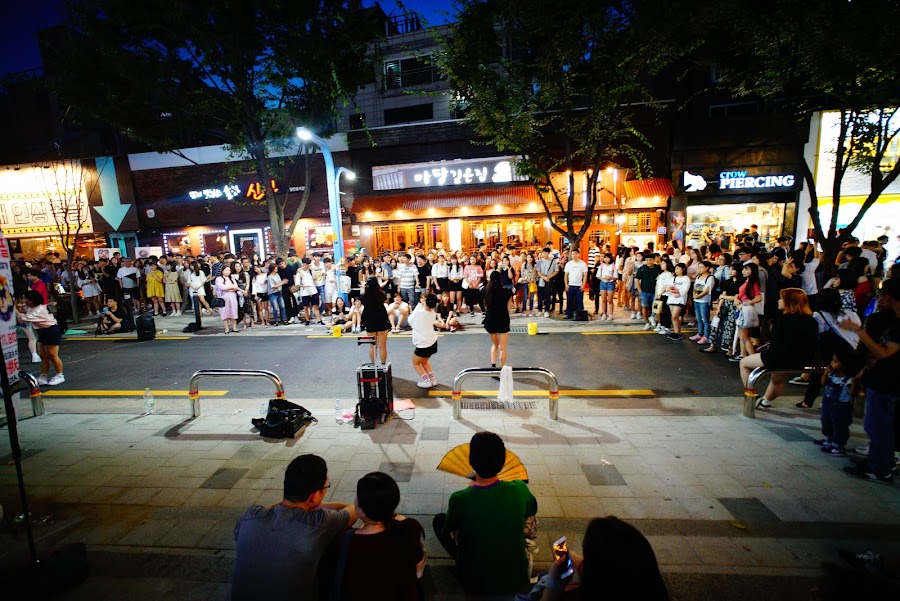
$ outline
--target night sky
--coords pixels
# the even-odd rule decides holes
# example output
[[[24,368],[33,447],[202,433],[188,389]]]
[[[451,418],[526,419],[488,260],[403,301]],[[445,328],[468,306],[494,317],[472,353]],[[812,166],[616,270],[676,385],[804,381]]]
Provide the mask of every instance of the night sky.
[[[3,4],[3,14],[0,20],[0,79],[8,74],[41,67],[38,45],[36,34],[38,30],[61,23],[65,17],[64,0],[37,0],[27,1],[5,0]],[[421,13],[429,25],[437,25],[447,22],[447,16],[443,14],[451,10],[451,0],[408,0],[404,3],[408,8]],[[389,14],[401,12],[393,0],[382,0],[380,3],[385,12]],[[365,0],[364,5],[374,5],[374,0]]]

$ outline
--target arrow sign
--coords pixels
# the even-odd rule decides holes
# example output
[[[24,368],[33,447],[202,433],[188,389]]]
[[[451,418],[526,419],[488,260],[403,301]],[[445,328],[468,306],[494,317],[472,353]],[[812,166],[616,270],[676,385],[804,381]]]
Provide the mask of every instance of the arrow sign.
[[[94,209],[103,219],[107,221],[113,230],[117,232],[132,204],[122,204],[116,179],[116,175],[112,157],[99,157],[95,159],[97,170],[102,202],[102,206],[95,206]]]

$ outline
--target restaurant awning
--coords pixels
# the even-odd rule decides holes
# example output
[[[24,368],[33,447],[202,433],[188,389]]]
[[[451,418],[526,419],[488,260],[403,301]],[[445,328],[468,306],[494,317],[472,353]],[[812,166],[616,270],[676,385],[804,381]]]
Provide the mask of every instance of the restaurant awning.
[[[415,211],[429,209],[448,209],[467,206],[513,205],[533,203],[540,203],[540,198],[532,185],[517,185],[515,186],[498,186],[469,189],[451,188],[425,192],[416,190],[404,193],[362,196],[356,197],[350,211],[356,214],[367,212]]]
[[[649,178],[641,180],[631,180],[624,182],[625,192],[628,203],[627,206],[636,208],[641,207],[665,207],[667,203],[668,198],[675,195],[674,189],[671,180],[664,178]]]

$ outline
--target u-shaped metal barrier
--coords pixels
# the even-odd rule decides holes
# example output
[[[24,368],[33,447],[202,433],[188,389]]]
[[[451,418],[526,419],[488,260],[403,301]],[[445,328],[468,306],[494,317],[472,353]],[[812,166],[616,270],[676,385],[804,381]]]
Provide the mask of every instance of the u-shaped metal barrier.
[[[823,368],[814,366],[792,369],[769,369],[763,366],[754,369],[750,374],[748,378],[748,382],[744,390],[743,405],[743,416],[751,419],[755,418],[755,411],[758,395],[758,383],[759,379],[766,375],[777,374],[787,374],[785,375],[808,373],[814,376],[822,373]]]
[[[258,377],[265,378],[272,382],[275,388],[275,398],[280,399],[284,399],[284,387],[282,381],[278,375],[273,372],[266,370],[211,369],[209,370],[198,370],[192,375],[189,386],[189,397],[191,405],[192,416],[197,417],[201,415],[198,383],[200,379],[212,377],[228,377],[235,378]]]
[[[461,419],[461,409],[462,383],[472,377],[498,377],[502,368],[467,368],[458,373],[454,380],[452,388],[453,416],[456,420]],[[511,367],[514,379],[518,375],[535,375],[544,377],[547,381],[549,386],[549,417],[554,420],[558,419],[559,386],[556,376],[546,368],[532,367]]]

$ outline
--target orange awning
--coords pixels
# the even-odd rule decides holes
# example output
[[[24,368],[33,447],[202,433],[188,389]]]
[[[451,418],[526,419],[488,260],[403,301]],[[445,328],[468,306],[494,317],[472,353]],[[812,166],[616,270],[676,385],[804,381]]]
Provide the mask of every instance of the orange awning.
[[[665,206],[669,197],[675,195],[674,189],[671,180],[664,178],[650,178],[641,180],[631,180],[624,182],[625,192],[628,201],[640,201],[640,206]]]
[[[387,212],[400,210],[415,211],[432,208],[439,209],[449,209],[466,206],[513,205],[540,202],[540,198],[532,185],[518,185],[516,186],[505,186],[485,187],[472,189],[455,187],[431,191],[412,191],[400,193],[356,197],[351,208],[351,212],[357,214],[370,211],[375,212]]]

